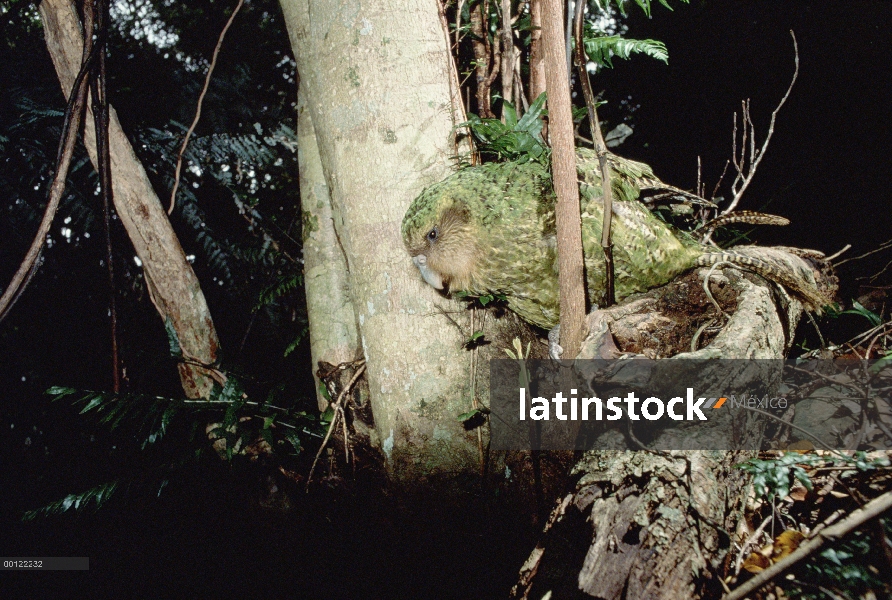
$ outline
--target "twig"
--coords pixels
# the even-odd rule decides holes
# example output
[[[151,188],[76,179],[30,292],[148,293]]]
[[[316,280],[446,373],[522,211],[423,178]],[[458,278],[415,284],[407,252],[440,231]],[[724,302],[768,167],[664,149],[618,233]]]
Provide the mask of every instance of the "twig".
[[[472,407],[475,411],[479,406],[476,392],[477,390],[477,382],[476,377],[478,358],[478,345],[476,344],[471,348],[470,373],[472,402]],[[476,427],[477,439],[480,464],[480,471],[482,477],[485,473],[485,459],[482,436],[482,427]],[[470,315],[470,330],[472,337],[475,333],[475,325],[476,307],[472,307]]]
[[[884,242],[878,247],[866,253],[859,256],[854,257],[843,260],[835,264],[834,267],[837,267],[847,262],[862,259],[875,253],[879,252],[888,248],[892,247],[892,240],[888,240]],[[841,253],[841,250],[837,255]]]
[[[733,199],[727,208],[723,210],[721,214],[726,214],[734,210],[755,175],[758,166],[765,154],[774,131],[776,117],[788,98],[797,79],[799,70],[798,44],[794,33],[791,29],[790,33],[793,40],[795,68],[793,76],[786,92],[772,113],[767,134],[761,149],[757,152],[755,146],[755,128],[751,118],[749,100],[743,103],[741,120],[743,128],[740,158],[736,157],[736,113],[735,113],[734,142],[733,146],[735,166],[739,172],[732,185]],[[746,143],[749,136],[749,164],[745,165]]]
[[[886,511],[892,508],[892,492],[888,492],[872,500],[863,507],[852,512],[846,519],[819,532],[783,559],[757,574],[757,575],[725,596],[723,600],[740,600],[761,587],[780,576],[802,560],[821,549],[827,541],[833,541],[843,536]]]
[[[445,11],[445,7],[442,0],[437,0],[439,17],[443,30],[448,51],[449,63],[449,79],[451,111],[451,115],[454,127],[468,121],[464,104],[461,98],[461,86],[449,34],[449,26]],[[460,20],[463,0],[460,1],[456,18],[456,48],[458,44],[458,27]],[[466,127],[468,141],[471,153],[475,151],[472,134],[469,127]],[[459,155],[457,137],[452,135],[455,155]]]
[[[701,158],[698,154],[697,159],[697,178],[696,191],[697,195],[703,196],[706,193],[701,182],[702,170],[702,165]]]
[[[322,453],[337,423],[339,415],[345,421],[341,404],[344,397],[352,388],[357,380],[364,372],[367,364],[363,363],[357,370],[351,379],[338,396],[336,400],[332,405],[335,409],[335,413],[329,426],[328,431],[320,447],[312,464],[311,469],[308,475],[305,491],[309,492],[309,488],[315,468]],[[344,423],[345,433],[345,445],[346,443],[346,423]]]
[[[818,325],[816,321],[810,312],[805,313],[813,326],[818,336],[820,341],[821,347],[823,349],[827,348],[827,345],[825,341]]]
[[[889,269],[892,265],[892,260],[890,260],[881,270],[874,274],[869,277],[860,277],[855,280],[860,280],[867,279],[871,284],[875,281]]]
[[[825,258],[829,262],[833,260],[849,250],[853,246],[850,244],[846,244],[844,247],[835,253]],[[839,265],[834,265],[837,266]]]
[[[490,74],[498,72],[498,43],[496,43],[496,53],[492,60],[494,64],[490,64],[491,47],[489,42],[488,27],[489,0],[484,0],[470,8],[470,29],[472,36],[472,49],[474,54],[477,107],[479,115],[483,118],[490,118],[494,116],[491,109],[490,85],[495,78]]]
[[[461,18],[463,10],[464,5],[466,0],[458,0],[456,11],[455,22],[455,40],[453,48],[453,51],[457,52],[459,47],[460,42],[463,36],[460,36]],[[442,0],[440,4],[442,7]],[[447,38],[448,36],[448,29],[447,31]],[[445,9],[444,12],[445,15]]]
[[[710,200],[715,200],[716,196],[718,192],[722,182],[727,172],[727,169],[731,161],[730,160],[726,160],[723,170],[718,180],[710,198]]]
[[[239,0],[238,3],[220,34],[218,39],[206,77],[205,82],[197,103],[195,116],[185,136],[178,155],[173,186],[168,214],[172,214],[175,206],[175,200],[177,191],[179,186],[180,174],[185,151],[191,136],[195,129],[200,118],[203,101],[208,90],[211,78],[225,35],[232,24],[238,12],[244,4],[244,0]]]
[[[769,515],[747,539],[741,546],[736,560],[735,561],[735,576],[739,575],[746,554],[750,546],[754,544],[762,533],[769,522],[773,521],[773,515]]]

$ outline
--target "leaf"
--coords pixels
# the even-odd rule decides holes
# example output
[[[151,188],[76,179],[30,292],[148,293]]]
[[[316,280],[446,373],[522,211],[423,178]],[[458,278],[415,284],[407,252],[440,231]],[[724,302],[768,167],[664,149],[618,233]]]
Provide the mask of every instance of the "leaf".
[[[25,512],[22,517],[22,521],[31,521],[39,517],[45,517],[62,514],[70,510],[77,512],[87,508],[92,501],[96,509],[103,506],[112,496],[119,486],[120,482],[116,480],[111,482],[104,483],[77,494],[69,494],[63,498],[39,508]]]
[[[472,419],[477,416],[482,414],[482,411],[478,408],[471,411],[460,414],[457,418],[458,421],[463,423]]]
[[[668,64],[668,51],[662,42],[648,39],[642,40],[628,39],[614,34],[614,36],[592,37],[584,37],[583,43],[586,53],[591,60],[603,66],[613,67],[612,60],[614,56],[628,60],[633,53],[641,53]]]
[[[535,159],[537,160],[546,158],[548,153],[541,135],[543,126],[542,117],[546,113],[544,109],[545,95],[544,92],[530,107],[526,114],[518,121],[515,107],[508,102],[504,103],[503,111],[506,119],[505,124],[497,119],[484,119],[472,113],[466,121],[456,127],[468,127],[477,139],[482,152],[495,154],[501,159],[523,162]]]
[[[71,388],[56,386],[54,386],[46,390],[45,394],[56,396],[53,400],[54,401],[58,400],[66,396],[76,393],[78,390]]]
[[[517,112],[512,103],[505,101],[502,108],[504,119],[505,126],[509,129],[514,129],[518,122]]]
[[[853,300],[853,308],[848,310],[843,311],[839,314],[850,314],[859,315],[867,318],[874,327],[881,325],[882,321],[880,316],[866,308],[856,300]]]
[[[101,394],[97,394],[91,398],[85,407],[81,410],[79,414],[83,414],[90,411],[99,406],[103,403],[103,397]]]
[[[786,446],[786,450],[795,452],[804,453],[811,451],[815,449],[814,445],[808,440],[798,440]]]
[[[802,533],[796,530],[784,530],[776,539],[774,543],[774,551],[772,555],[772,561],[777,562],[797,549],[805,537]]]
[[[286,432],[285,435],[286,440],[290,443],[293,449],[294,449],[295,455],[299,455],[302,449],[302,446],[299,438],[296,433],[292,432]]]
[[[882,358],[876,361],[870,368],[871,374],[877,374],[884,369],[892,365],[892,352],[889,352]]]
[[[766,557],[758,553],[751,553],[743,563],[743,568],[751,573],[756,573],[762,571],[770,566],[770,560]]]

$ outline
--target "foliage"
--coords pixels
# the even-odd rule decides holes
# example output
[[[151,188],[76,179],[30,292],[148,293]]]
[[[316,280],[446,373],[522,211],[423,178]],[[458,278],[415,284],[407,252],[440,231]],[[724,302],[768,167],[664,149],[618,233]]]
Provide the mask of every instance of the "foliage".
[[[665,45],[661,42],[648,39],[642,40],[628,39],[615,35],[600,37],[585,37],[583,42],[586,53],[591,60],[602,66],[613,67],[612,58],[614,56],[628,60],[633,53],[642,53],[668,64],[668,52]]]
[[[527,112],[519,119],[513,105],[507,102],[503,103],[504,123],[498,119],[484,118],[471,114],[468,121],[457,126],[460,127],[468,126],[479,143],[479,148],[482,153],[495,155],[498,160],[515,160],[521,162],[536,160],[544,164],[548,161],[549,153],[541,136],[543,127],[542,117],[548,114],[544,107],[547,95],[543,93],[530,106]]]
[[[614,4],[619,9],[623,16],[627,16],[627,8],[630,3],[630,0],[606,0],[606,4]],[[652,4],[651,0],[634,0],[635,4],[639,6],[648,17],[651,17],[651,8]],[[673,9],[667,0],[658,0],[660,4],[671,11]],[[686,4],[690,1],[688,0],[680,0]]]
[[[816,560],[808,561],[804,566],[804,576],[782,583],[790,598],[822,600],[828,597],[824,590],[830,589],[848,594],[844,597],[885,597],[890,591],[888,577],[884,580],[880,574],[888,569],[888,564],[883,559],[883,553],[877,551],[876,545],[877,541],[869,531],[858,530],[820,552]],[[888,519],[880,519],[879,529],[887,539],[892,538],[892,522]]]
[[[782,498],[788,495],[795,479],[808,489],[812,490],[812,482],[804,467],[823,465],[829,457],[812,454],[801,454],[789,451],[774,459],[750,459],[737,467],[751,474],[755,492],[758,497]],[[833,458],[837,464],[850,467],[854,470],[867,471],[887,466],[889,461],[881,459],[868,460],[864,451],[858,451],[852,456],[834,453]]]
[[[43,507],[26,512],[23,516],[23,521],[31,521],[41,517],[47,517],[64,513],[70,511],[79,512],[87,509],[91,502],[98,511],[112,496],[121,483],[117,480],[107,483],[103,483],[80,493],[70,494],[59,500],[50,503]]]
[[[226,349],[261,347],[273,360],[254,360],[298,385],[296,376],[279,365],[283,353],[304,348],[307,327],[302,288],[282,286],[273,297],[260,298],[261,293],[300,276],[300,229],[294,120],[295,74],[279,9],[274,0],[254,0],[241,11],[227,39],[206,98],[201,121],[186,151],[173,224],[213,309],[219,335]],[[189,3],[132,2],[115,4],[109,42],[108,72],[111,101],[163,204],[168,202],[179,143],[194,114],[209,55],[206,40],[215,40],[228,14],[206,0]],[[49,180],[55,160],[64,105],[33,2],[3,2],[0,77],[9,93],[0,102],[0,138],[4,156],[0,163],[0,195],[11,200],[0,205],[0,255],[21,257],[42,215]],[[90,295],[84,306],[97,307],[96,322],[105,316],[104,230],[96,176],[82,145],[78,144],[68,186],[43,255],[42,275],[32,285],[53,286],[50,298],[58,296],[59,273],[77,280],[74,295]],[[155,317],[141,268],[119,220],[112,213],[112,236],[122,354],[131,381],[143,380],[158,361],[160,331],[146,337],[145,328]],[[11,317],[34,321],[31,303],[20,303]],[[102,345],[105,328],[95,328],[95,338],[84,346],[91,352]],[[86,380],[82,387],[101,388],[102,383]],[[43,380],[60,380],[57,373]]]
[[[750,459],[738,467],[751,474],[755,492],[758,497],[785,497],[789,492],[794,480],[798,480],[808,489],[812,489],[812,484],[810,478],[804,469],[802,465],[810,466],[822,462],[822,458],[815,455],[800,455],[796,453],[787,453],[775,459],[764,460],[760,459]]]
[[[260,402],[250,400],[238,379],[230,375],[223,385],[216,384],[209,398],[196,400],[164,397],[133,393],[116,394],[61,387],[50,388],[47,392],[56,401],[68,398],[83,416],[95,416],[97,424],[117,438],[121,445],[144,454],[162,444],[171,428],[190,432],[186,444],[179,439],[170,443],[164,452],[157,452],[148,456],[151,467],[64,497],[25,514],[24,520],[103,507],[115,493],[120,491],[143,492],[150,490],[158,496],[174,475],[197,463],[209,447],[208,438],[215,443],[215,449],[229,461],[253,459],[262,454],[276,456],[278,461],[292,460],[301,453],[308,437],[320,438],[324,424],[313,414],[296,408],[278,405],[276,390],[271,391],[265,400]]]
[[[820,552],[818,556],[803,565],[804,574],[782,581],[782,586],[791,598],[816,599],[828,597],[826,590],[853,592],[859,595],[885,589],[886,584],[878,577],[879,569],[888,568],[875,550],[874,543],[868,531],[858,530]],[[839,475],[840,479],[856,471],[864,472],[890,466],[887,458],[868,459],[865,453],[860,451],[851,456],[842,454],[824,455],[787,453],[773,460],[752,459],[738,466],[752,475],[755,492],[758,497],[782,498],[788,495],[794,480],[799,480],[809,491],[813,488],[811,480],[804,467],[826,466],[829,459],[835,466],[849,467],[852,471],[844,470]],[[881,519],[887,538],[892,532],[890,521]]]
[[[863,316],[868,320],[873,327],[879,326],[882,322],[880,316],[866,308],[856,300],[853,300],[853,308],[837,314],[851,314]]]

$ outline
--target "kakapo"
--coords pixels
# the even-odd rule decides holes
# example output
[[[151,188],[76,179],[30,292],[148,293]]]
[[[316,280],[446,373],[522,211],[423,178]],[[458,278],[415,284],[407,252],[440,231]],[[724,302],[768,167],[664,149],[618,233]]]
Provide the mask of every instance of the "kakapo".
[[[559,323],[559,292],[555,218],[555,198],[549,170],[537,162],[504,162],[466,168],[425,189],[412,203],[402,222],[402,240],[425,281],[437,289],[474,296],[497,295],[507,298],[508,307],[529,323],[548,329]],[[690,268],[728,262],[750,269],[787,287],[811,309],[818,310],[830,302],[817,288],[813,276],[771,264],[751,255],[703,245],[659,220],[637,198],[640,188],[654,187],[652,173],[647,165],[614,157],[612,183],[614,194],[612,230],[616,300],[666,284]],[[600,245],[603,217],[599,166],[593,151],[577,151],[577,173],[580,185],[581,222],[588,297],[593,304],[603,303],[606,284],[603,250]]]

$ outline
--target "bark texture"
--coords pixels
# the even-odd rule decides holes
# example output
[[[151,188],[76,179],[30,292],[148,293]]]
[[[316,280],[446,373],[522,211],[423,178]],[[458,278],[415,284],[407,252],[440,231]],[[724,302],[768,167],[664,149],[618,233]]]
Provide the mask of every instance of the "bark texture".
[[[694,598],[722,591],[718,581],[743,509],[747,477],[733,465],[750,457],[751,453],[739,451],[678,451],[667,453],[626,450],[628,444],[622,434],[613,434],[613,448],[588,452],[573,470],[580,477],[575,492],[566,497],[555,523],[521,571],[521,581],[515,590],[516,597],[538,598],[551,589],[555,597],[614,599],[661,599]],[[713,274],[712,280],[737,291],[737,309],[712,343],[698,351],[678,354],[671,360],[725,358],[777,359],[785,356],[802,311],[799,302],[775,291],[771,283],[730,268]],[[661,290],[653,290],[639,299],[588,315],[591,333],[584,343],[580,358],[598,357],[609,330],[622,346],[666,326],[666,319],[655,312]],[[611,448],[610,433],[599,438],[600,448]]]
[[[561,336],[560,342],[567,356],[576,356],[584,334],[583,328],[586,307],[579,192],[577,179],[572,108],[568,79],[563,66],[567,59],[565,52],[562,2],[555,0],[542,0],[543,14],[542,18],[546,84],[548,93],[549,135],[552,148],[552,169],[555,192],[557,197],[556,220],[560,288]]]
[[[478,469],[479,457],[476,432],[466,432],[455,417],[471,409],[471,353],[461,348],[469,332],[461,332],[440,309],[451,313],[456,323],[466,327],[461,304],[440,296],[420,278],[400,240],[400,223],[410,202],[426,186],[448,175],[454,150],[448,49],[435,2],[356,2],[281,0],[301,79],[301,93],[315,130],[317,147],[330,198],[335,236],[343,252],[354,316],[344,309],[339,327],[358,326],[359,345],[365,358],[375,423],[389,469],[397,480],[417,480],[426,476]],[[328,302],[331,292],[322,287],[307,290],[309,304]],[[326,333],[310,332],[317,340]]]
[[[336,232],[335,219],[342,219],[333,209],[319,154],[312,118],[306,104],[305,91],[300,89],[298,93],[298,113],[297,126],[299,178],[303,228],[304,283],[306,290],[313,372],[316,381],[317,399],[320,410],[326,410],[328,403],[319,391],[319,381],[316,370],[321,360],[335,365],[356,359],[359,351],[359,330],[350,291],[349,275],[346,258]]]
[[[134,246],[137,255],[142,262],[147,285],[153,302],[165,323],[169,320],[177,336],[184,355],[190,362],[210,365],[217,361],[219,342],[210,313],[197,278],[188,262],[164,210],[146,174],[122,128],[114,109],[110,107],[109,143],[110,147],[115,208]],[[77,14],[71,0],[43,0],[39,7],[49,51],[66,98],[80,69],[83,37]],[[214,382],[200,368],[192,364],[180,363],[181,382],[188,397],[195,398],[208,395]],[[87,117],[85,128],[85,140],[91,161],[96,165],[95,129],[92,117]]]
[[[529,79],[529,100],[533,103],[540,95],[546,91],[545,70],[544,59],[541,40],[542,6],[542,0],[530,0],[530,10],[531,20],[530,24],[531,32],[530,52],[529,65],[530,72]]]

